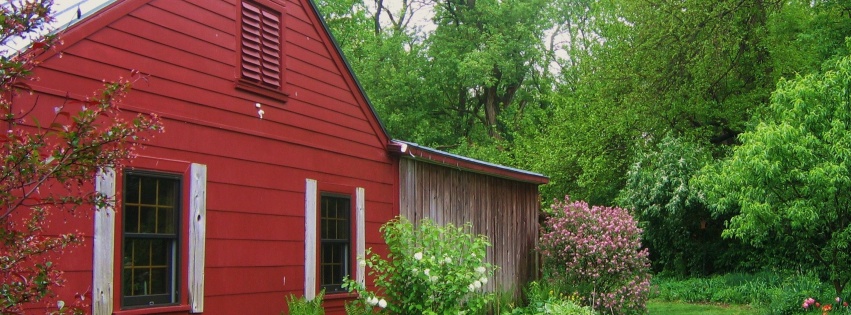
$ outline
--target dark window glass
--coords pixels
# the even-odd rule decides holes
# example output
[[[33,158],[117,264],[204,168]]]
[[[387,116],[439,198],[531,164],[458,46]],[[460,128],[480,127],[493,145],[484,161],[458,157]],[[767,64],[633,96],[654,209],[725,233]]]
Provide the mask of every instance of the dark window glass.
[[[320,251],[320,285],[328,292],[340,292],[345,290],[341,287],[344,277],[350,273],[350,247],[351,239],[350,226],[351,202],[349,197],[329,195],[321,195],[320,213],[320,233],[321,242]]]
[[[179,206],[180,178],[175,176],[134,172],[125,173],[123,208],[122,253],[121,293],[123,306],[147,306],[177,303],[178,287],[177,275],[178,257]]]

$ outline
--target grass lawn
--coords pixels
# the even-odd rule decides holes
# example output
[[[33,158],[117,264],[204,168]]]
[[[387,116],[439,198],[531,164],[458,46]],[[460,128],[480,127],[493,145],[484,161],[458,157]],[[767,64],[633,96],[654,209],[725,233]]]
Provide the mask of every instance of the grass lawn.
[[[689,315],[693,314],[712,315],[752,315],[759,314],[758,311],[748,306],[734,305],[722,305],[700,304],[690,304],[679,302],[669,302],[654,300],[650,300],[647,304],[650,315],[664,315],[668,314]]]

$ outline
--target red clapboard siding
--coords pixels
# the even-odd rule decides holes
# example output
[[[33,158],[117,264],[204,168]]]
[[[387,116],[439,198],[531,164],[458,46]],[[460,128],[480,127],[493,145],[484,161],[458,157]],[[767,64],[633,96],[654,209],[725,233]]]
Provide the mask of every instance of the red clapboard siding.
[[[339,69],[335,63],[327,56],[319,55],[312,51],[297,45],[288,45],[287,49],[288,55],[288,59],[287,57],[288,64],[296,61],[300,61],[331,72],[338,72]]]
[[[345,89],[337,87],[314,78],[311,73],[301,73],[292,71],[287,74],[289,83],[294,87],[299,87],[310,90],[327,94],[332,98],[347,104],[352,104],[352,106],[356,106],[357,102],[355,98],[351,93],[347,93]]]
[[[219,15],[228,20],[234,20],[233,14],[233,10],[235,2],[231,1],[215,0],[187,0],[187,2],[215,13]],[[160,0],[160,2],[155,2],[151,5],[159,6],[158,7],[162,5],[162,3],[168,3],[173,1],[167,0]]]
[[[347,89],[348,86],[340,74],[334,70],[327,70],[296,58],[292,58],[288,64],[288,69],[293,72],[310,75],[317,80],[326,84],[332,85],[338,88]]]
[[[250,294],[238,294],[222,296],[212,296],[205,298],[205,310],[204,314],[210,313],[221,314],[254,314],[263,315],[267,314],[272,315],[280,314],[285,309],[286,305],[285,298],[290,292],[279,291],[275,292]],[[217,285],[227,285],[225,282]],[[215,310],[214,312],[206,310]],[[299,292],[298,295],[303,294]]]
[[[296,267],[241,267],[219,268],[209,268],[205,274],[207,282],[213,284],[205,293],[209,296],[219,296],[236,295],[250,293],[259,293],[280,292],[283,290],[298,290],[303,282],[303,269],[300,266]]]
[[[126,35],[123,31],[106,28],[88,37],[87,39],[101,44],[107,46],[126,51],[142,56],[157,56],[158,60],[170,66],[177,66],[215,75],[217,74],[226,79],[233,79],[233,62],[228,59],[215,59],[190,53],[162,43],[143,38],[136,37],[133,41],[117,40]],[[232,51],[231,56],[235,59],[235,55]]]
[[[210,30],[205,28],[210,28],[215,30],[218,37],[221,33],[233,35],[234,31],[234,19],[228,15],[232,13],[232,7],[226,7],[222,5],[215,6],[222,3],[218,1],[206,1],[202,3],[196,3],[180,1],[160,0],[151,3],[150,9],[137,10],[134,14],[140,18],[147,16],[150,21],[164,21],[163,25],[172,29],[179,31],[183,30],[190,35],[198,37],[205,37]],[[161,12],[178,12],[182,15],[191,15],[189,20],[178,18],[174,19],[176,22],[165,22]],[[222,46],[228,47],[234,44],[232,36],[229,42],[222,42]]]
[[[173,123],[166,122],[166,133],[157,137],[163,139],[167,138],[175,148],[217,156],[231,156],[238,159],[272,164],[285,163],[291,167],[306,170],[314,170],[325,173],[354,178],[371,178],[377,175],[392,176],[394,172],[390,169],[383,174],[375,172],[372,168],[389,168],[389,164],[364,157],[343,155],[346,151],[358,152],[352,149],[358,149],[363,156],[376,155],[381,154],[374,148],[352,143],[346,143],[341,139],[334,139],[334,143],[339,142],[340,151],[324,150],[300,146],[292,146],[292,143],[273,141],[267,138],[245,136],[241,137],[225,130],[215,129],[205,130],[203,138],[196,138],[199,134],[194,125]],[[331,141],[333,140],[304,132],[314,140]],[[383,177],[382,181],[392,182],[392,178]],[[361,169],[352,167],[354,163],[360,163]],[[264,165],[258,165],[262,170]],[[334,149],[333,145],[328,149]],[[153,143],[149,146],[158,145]]]
[[[259,95],[234,88],[240,73],[240,0],[131,0],[119,2],[67,31],[69,40],[61,55],[48,56],[35,73],[42,79],[34,83],[39,96],[22,96],[17,102],[37,102],[36,115],[49,116],[54,106],[63,103],[62,96],[85,97],[102,87],[102,81],[128,76],[133,68],[147,75],[145,79],[137,81],[121,106],[123,119],[139,113],[158,113],[167,131],[153,136],[138,153],[149,167],[159,160],[169,163],[199,163],[207,166],[207,202],[205,268],[205,314],[278,314],[285,309],[285,297],[291,293],[301,297],[304,289],[304,232],[305,178],[316,179],[321,187],[363,187],[366,192],[366,245],[381,253],[387,250],[377,229],[398,214],[398,162],[387,151],[388,139],[328,37],[306,0],[262,2],[282,14],[282,92],[290,97],[285,103],[274,96]],[[56,221],[55,231],[81,230],[86,242],[60,259],[70,283],[59,291],[64,300],[75,289],[92,287],[92,227],[91,216]],[[341,314],[344,299],[331,298],[327,314]],[[261,103],[265,114],[260,120],[254,103]],[[186,303],[186,293],[182,291],[181,302]]]
[[[160,8],[152,6],[145,6],[134,12],[130,15],[152,24],[160,26],[174,32],[194,38],[204,39],[210,43],[228,49],[233,47],[234,40],[233,29],[233,21],[222,18],[209,11],[194,9],[185,9],[181,7],[189,6],[194,7],[194,5],[178,1],[158,2],[164,4],[164,8]],[[183,14],[194,14],[193,19],[185,19],[176,13]]]
[[[286,266],[298,266],[303,265],[304,259],[304,241],[268,241],[246,240],[217,239],[208,237],[207,242],[206,259],[207,267],[213,268],[217,267]]]
[[[134,39],[137,37],[146,39],[168,45],[201,56],[206,56],[209,58],[219,60],[232,60],[235,58],[233,49],[235,45],[231,47],[221,47],[201,39],[191,37],[186,35],[148,22],[131,16],[128,16],[113,23],[109,27],[134,35],[129,37]]]
[[[246,240],[299,241],[303,238],[304,232],[304,217],[271,215],[215,211],[215,215],[210,216],[207,222],[208,233],[208,237],[219,239]],[[293,207],[289,209],[283,208],[277,209],[279,213],[292,212]],[[246,229],[245,226],[251,226],[251,229]],[[285,230],[280,228],[282,227],[289,227]],[[239,224],[234,224],[234,222],[239,222]],[[209,208],[208,211],[214,211]]]

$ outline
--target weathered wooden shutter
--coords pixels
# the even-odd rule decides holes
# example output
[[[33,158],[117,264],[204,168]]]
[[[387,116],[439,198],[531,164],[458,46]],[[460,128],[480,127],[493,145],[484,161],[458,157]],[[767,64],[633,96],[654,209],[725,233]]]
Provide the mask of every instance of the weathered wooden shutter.
[[[271,88],[280,88],[281,74],[281,68],[280,13],[249,2],[245,0],[242,4],[242,63],[241,70],[243,79]]]
[[[356,190],[356,216],[356,256],[358,260],[362,259],[366,259],[365,252],[365,189],[359,186]],[[362,285],[365,285],[365,266],[358,261],[355,276],[356,281]]]
[[[204,281],[206,230],[206,214],[207,170],[206,165],[193,163],[190,168],[189,221],[189,263],[188,278],[190,313],[201,313],[204,309]]]
[[[317,239],[316,235],[317,221],[317,195],[318,197],[317,181],[312,179],[306,179],[305,198],[305,270],[304,297],[309,301],[315,297],[316,289],[316,255]]]
[[[92,297],[93,315],[113,315],[113,296],[115,288],[113,284],[114,270],[114,253],[115,247],[114,240],[116,225],[115,218],[116,214],[113,206],[98,207],[94,215],[93,266],[93,288]],[[100,169],[95,180],[95,190],[109,199],[115,198],[116,192],[116,175],[113,168]]]

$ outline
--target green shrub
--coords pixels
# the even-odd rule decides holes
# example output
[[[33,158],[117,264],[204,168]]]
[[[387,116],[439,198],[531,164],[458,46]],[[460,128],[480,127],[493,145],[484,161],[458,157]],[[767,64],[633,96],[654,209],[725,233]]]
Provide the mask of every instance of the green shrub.
[[[324,309],[322,306],[322,301],[324,297],[324,288],[314,299],[309,301],[303,297],[297,297],[291,294],[287,298],[288,313],[282,312],[282,314],[299,315],[324,315]]]
[[[389,250],[386,259],[370,251],[367,259],[359,258],[359,263],[365,264],[370,270],[369,274],[375,277],[375,286],[385,297],[380,297],[356,282],[347,279],[345,287],[352,291],[358,291],[368,308],[378,305],[395,314],[477,314],[485,309],[492,295],[484,292],[483,288],[492,276],[494,268],[491,264],[485,263],[486,249],[490,244],[485,236],[472,233],[472,226],[468,224],[462,227],[456,227],[451,224],[440,226],[427,219],[421,220],[417,227],[403,217],[399,217],[380,227]]]
[[[803,309],[802,304],[805,299],[810,298],[814,298],[821,301],[832,301],[834,297],[834,291],[832,287],[821,282],[816,275],[808,273],[797,273],[789,276],[779,285],[768,290],[769,294],[768,298],[762,302],[762,306],[766,311],[767,314],[775,315],[796,314],[802,313]]]
[[[668,301],[679,301],[693,303],[747,304],[760,309],[766,314],[775,315],[800,314],[805,313],[802,303],[808,298],[829,303],[835,300],[834,290],[830,285],[822,283],[816,275],[812,273],[766,271],[753,274],[737,273],[716,276],[709,278],[697,278],[681,279],[658,277],[654,278],[653,283],[652,298]],[[846,308],[840,308],[841,303],[836,303],[833,312],[850,310]]]
[[[544,314],[567,315],[596,315],[597,313],[590,307],[580,305],[580,298],[577,293],[566,295],[560,292],[558,286],[545,281],[539,282],[531,282],[524,291],[529,304],[524,307],[519,307],[499,313],[505,315],[531,315]]]

